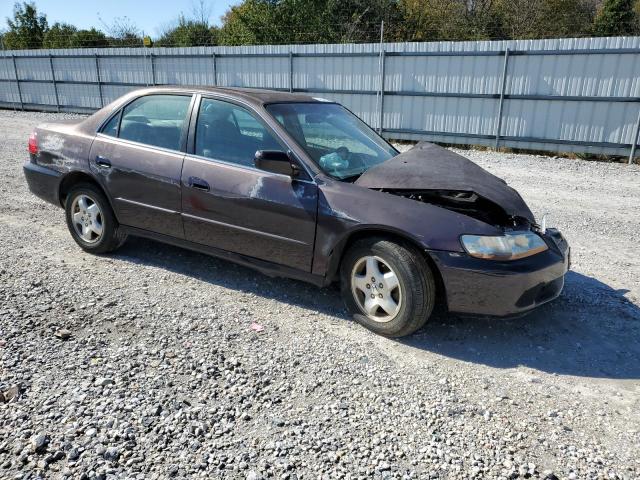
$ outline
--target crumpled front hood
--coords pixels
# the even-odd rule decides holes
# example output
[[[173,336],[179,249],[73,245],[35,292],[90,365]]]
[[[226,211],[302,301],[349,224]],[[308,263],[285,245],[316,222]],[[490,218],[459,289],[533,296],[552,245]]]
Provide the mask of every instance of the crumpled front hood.
[[[498,205],[509,216],[526,218],[530,223],[535,223],[534,216],[518,192],[501,179],[490,173],[468,159],[432,143],[421,142],[410,150],[371,168],[360,176],[354,183],[365,188],[396,190],[444,190],[472,192]]]

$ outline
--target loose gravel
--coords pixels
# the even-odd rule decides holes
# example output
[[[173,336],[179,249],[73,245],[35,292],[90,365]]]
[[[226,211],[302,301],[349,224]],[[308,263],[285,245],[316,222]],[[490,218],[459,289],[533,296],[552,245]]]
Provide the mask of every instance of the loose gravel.
[[[458,478],[637,479],[640,472],[640,167],[536,156],[460,151],[518,189],[537,215],[548,213],[548,224],[560,227],[573,246],[573,264],[563,297],[533,314],[516,320],[465,318],[438,313],[421,333],[397,342],[370,334],[347,317],[335,288],[322,290],[296,281],[270,278],[230,263],[146,240],[132,239],[113,256],[93,256],[82,252],[67,234],[62,211],[30,195],[22,174],[28,134],[36,123],[66,116],[0,110],[0,478],[152,479],[157,478]]]

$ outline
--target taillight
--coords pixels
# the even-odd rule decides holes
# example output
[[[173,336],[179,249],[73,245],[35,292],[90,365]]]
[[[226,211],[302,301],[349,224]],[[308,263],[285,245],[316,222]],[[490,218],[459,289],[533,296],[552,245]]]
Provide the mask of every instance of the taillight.
[[[37,135],[35,131],[30,134],[28,144],[28,150],[30,154],[36,155],[38,154],[38,150]]]

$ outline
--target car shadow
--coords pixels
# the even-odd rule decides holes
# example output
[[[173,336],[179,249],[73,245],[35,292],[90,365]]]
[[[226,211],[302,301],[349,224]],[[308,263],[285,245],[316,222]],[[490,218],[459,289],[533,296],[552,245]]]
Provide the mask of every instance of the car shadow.
[[[499,368],[525,367],[554,374],[615,379],[640,379],[640,308],[625,298],[626,290],[616,290],[594,278],[570,271],[566,278],[565,290],[560,298],[525,316],[513,319],[466,317],[450,314],[441,309],[435,312],[425,328],[410,337],[397,340],[401,344],[464,361]],[[351,321],[335,288],[322,289],[294,280],[268,277],[251,269],[202,254],[141,238],[131,238],[115,256],[121,260],[162,268],[215,285],[275,300],[332,316],[344,321]]]
[[[511,368],[522,366],[554,374],[613,379],[640,379],[640,308],[624,297],[628,290],[616,290],[594,278],[571,271],[567,275],[563,293],[558,299],[524,316],[513,319],[480,318],[464,317],[438,312],[423,330],[408,338],[399,340],[403,344],[464,361],[483,364],[496,368]]]
[[[142,264],[164,269],[205,282],[242,292],[264,297],[317,312],[348,320],[349,316],[335,288],[322,289],[307,283],[286,278],[270,277],[250,268],[239,265],[229,261],[144,238],[130,237],[128,241],[115,253],[114,257],[136,264]]]

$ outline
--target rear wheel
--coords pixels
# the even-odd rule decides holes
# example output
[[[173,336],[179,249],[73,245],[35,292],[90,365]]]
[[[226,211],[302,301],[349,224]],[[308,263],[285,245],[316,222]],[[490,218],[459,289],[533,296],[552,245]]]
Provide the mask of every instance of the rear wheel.
[[[91,253],[104,253],[112,251],[121,246],[126,239],[126,235],[121,230],[109,203],[103,193],[93,185],[85,183],[73,186],[66,197],[65,206],[67,226],[73,238],[80,247]]]
[[[431,314],[435,301],[435,284],[433,274],[425,258],[411,246],[380,238],[373,238],[356,242],[345,254],[341,267],[341,290],[346,306],[359,323],[378,334],[390,337],[401,337],[415,332],[425,324]]]

